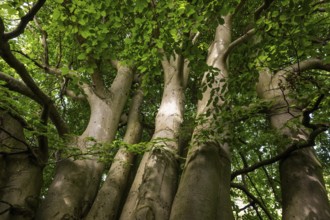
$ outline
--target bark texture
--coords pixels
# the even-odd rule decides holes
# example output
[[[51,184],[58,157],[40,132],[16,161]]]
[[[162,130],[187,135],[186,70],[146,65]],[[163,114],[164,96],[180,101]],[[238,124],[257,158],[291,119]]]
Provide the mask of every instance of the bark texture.
[[[86,219],[94,219],[103,220],[117,219],[118,209],[123,197],[124,192],[126,188],[134,157],[134,154],[130,152],[123,148],[121,148],[117,153],[112,164],[105,181],[100,189],[91,209]],[[143,93],[139,90],[134,96],[128,118],[128,122],[127,129],[125,134],[124,141],[129,144],[133,144],[139,142],[141,135],[142,130],[142,126],[140,120],[140,107],[142,103],[143,99]]]
[[[178,174],[176,157],[175,156],[178,151],[178,135],[180,126],[183,120],[184,90],[184,78],[185,71],[178,66],[184,65],[184,60],[178,55],[174,55],[168,61],[165,57],[162,63],[164,71],[164,90],[161,104],[156,117],[155,128],[155,132],[152,139],[155,143],[150,152],[145,153],[139,167],[120,218],[121,220],[140,219],[151,219],[168,220],[171,206],[177,186],[177,178]]]
[[[211,95],[211,91],[217,88],[222,88],[223,84],[222,80],[228,76],[227,66],[225,53],[231,41],[231,25],[230,16],[226,16],[224,25],[220,25],[217,27],[214,41],[210,48],[207,63],[210,66],[219,69],[219,73],[215,76],[211,86],[208,86],[198,104],[197,113],[197,119],[204,117],[207,112],[210,112],[210,116],[206,118],[206,122],[200,124],[195,128],[184,170],[182,175],[177,193],[172,208],[170,219],[175,220],[196,219],[215,219],[228,220],[233,219],[230,197],[230,155],[228,145],[222,141],[218,141],[216,137],[211,135],[206,138],[202,133],[214,129],[212,121],[216,113],[214,108],[220,106],[224,103],[219,98],[217,102]],[[210,72],[205,72],[202,84],[207,84]],[[215,92],[215,96],[219,96],[224,95],[219,92]],[[226,134],[217,134],[221,136]]]
[[[330,207],[324,183],[322,172],[322,167],[315,154],[314,148],[309,148],[296,150],[280,162],[280,170],[283,210],[283,220],[330,219]],[[301,118],[303,113],[300,109],[292,107],[296,101],[288,96],[288,84],[286,80],[289,74],[296,74],[294,66],[278,72],[273,77],[267,70],[260,72],[259,81],[257,86],[257,90],[260,97],[273,102],[271,113],[271,125],[280,131],[287,138],[295,140],[303,141],[308,139],[309,135],[307,128],[297,126],[289,128],[288,123],[295,118]],[[313,68],[308,61],[300,64],[301,71],[305,69]]]
[[[66,218],[79,219],[87,214],[95,198],[100,182],[104,167],[102,163],[98,162],[97,158],[91,157],[78,160],[66,159],[59,162],[57,167],[55,176],[45,200],[39,209],[37,219],[61,219]],[[109,91],[99,88],[103,93],[96,94],[94,88],[84,84],[83,88],[91,108],[91,113],[89,122],[86,129],[83,134],[79,137],[75,143],[84,153],[94,143],[87,139],[91,137],[98,143],[110,142],[114,139],[121,113],[126,102],[133,77],[132,71],[127,67],[117,63],[118,73]],[[96,81],[97,86],[102,86],[98,81]]]
[[[19,220],[28,219],[33,219],[35,215],[35,211],[38,206],[39,198],[42,182],[42,170],[43,166],[39,163],[38,159],[30,147],[28,146],[24,136],[22,124],[10,114],[4,110],[0,110],[0,152],[1,174],[0,197],[0,207],[1,219],[6,220],[15,219]]]
[[[320,220],[330,219],[330,208],[326,190],[323,179],[322,167],[315,154],[314,150],[311,147],[306,149],[302,149],[292,153],[287,159],[281,161],[280,168],[281,185],[283,206],[283,220],[317,219]]]

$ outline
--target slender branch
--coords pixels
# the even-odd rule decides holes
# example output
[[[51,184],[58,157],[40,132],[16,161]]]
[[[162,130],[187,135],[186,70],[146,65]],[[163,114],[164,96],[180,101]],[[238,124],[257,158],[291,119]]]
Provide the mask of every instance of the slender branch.
[[[9,210],[13,208],[13,205],[5,201],[1,200],[0,199],[0,203],[1,203],[5,204],[9,206],[8,208],[3,210],[3,211],[0,212],[0,216],[1,215],[9,211],[11,211]]]
[[[193,34],[192,41],[193,46],[194,45],[199,37],[201,33],[199,30],[194,36]]]
[[[33,18],[41,8],[44,4],[47,1],[45,0],[38,0],[33,6],[29,12],[22,17],[21,16],[20,22],[14,30],[10,32],[6,33],[4,33],[3,38],[4,41],[7,41],[16,37],[23,33],[27,25]]]
[[[246,175],[248,178],[250,183],[254,189],[259,199],[260,197],[260,200],[259,201],[264,205],[262,206],[266,207],[266,204],[261,194],[256,186],[254,182],[250,176],[251,175],[246,174]]]
[[[37,60],[32,58],[28,55],[21,51],[17,50],[12,50],[12,52],[15,52],[23,56],[32,62],[33,62],[33,64],[41,69],[42,69],[47,73],[52,74],[58,76],[60,76],[62,74],[60,70],[61,69],[56,68],[53,68],[47,65],[39,63]]]
[[[52,102],[51,101],[51,99],[43,92],[42,91],[35,82],[33,78],[31,77],[23,63],[22,63],[14,56],[10,50],[10,46],[9,46],[8,42],[2,42],[0,45],[0,55],[8,65],[14,69],[20,76],[24,82],[38,98],[40,98],[44,104]]]
[[[43,101],[33,93],[31,89],[28,87],[22,82],[12,77],[1,72],[0,73],[0,80],[6,82],[5,87],[15,92],[17,92],[21,94],[30,98],[38,103],[38,104],[43,105]],[[57,110],[53,104],[52,104],[49,109],[50,117],[52,121],[56,127],[58,132],[61,136],[67,133],[68,129],[65,123]]]
[[[0,155],[7,155],[5,156],[11,155],[15,155],[24,154],[31,153],[31,151],[30,150],[26,150],[24,151],[10,152],[0,152]]]
[[[314,130],[318,128],[319,125],[312,124],[310,123],[311,119],[309,116],[310,114],[319,109],[319,106],[322,100],[324,99],[325,95],[323,94],[321,94],[317,99],[312,108],[308,109],[308,108],[303,110],[303,118],[302,123],[305,127],[310,128]]]
[[[256,202],[253,201],[251,202],[245,206],[239,209],[239,212],[243,211],[247,209],[252,206],[254,206],[252,205]]]
[[[252,203],[252,206],[254,210],[255,210],[257,215],[260,220],[262,220],[263,219],[261,215],[258,210],[258,208],[255,203]]]
[[[44,65],[48,67],[49,65],[49,53],[47,40],[48,36],[47,32],[43,29],[41,25],[38,21],[36,17],[35,16],[34,21],[35,23],[39,30],[40,30],[41,34],[41,42],[44,49],[44,54],[43,61]]]
[[[231,178],[232,180],[239,175],[254,171],[255,170],[263,166],[269,165],[279,161],[286,158],[287,157],[293,152],[299,149],[301,149],[314,146],[315,144],[315,140],[316,136],[323,132],[327,130],[327,127],[324,126],[319,128],[312,132],[307,142],[299,144],[300,143],[295,143],[290,146],[283,152],[269,159],[261,161],[249,167],[239,170],[235,171],[231,174]]]
[[[264,10],[268,9],[271,4],[274,0],[264,0],[263,4],[255,11],[254,16],[255,20],[258,20],[260,18],[261,14]]]
[[[28,55],[22,52],[23,51],[14,50],[12,51],[20,54],[31,61],[38,67],[42,69],[47,73],[55,75],[59,77],[62,75],[61,70],[57,68],[53,68],[47,65],[39,63],[37,60],[33,59]],[[64,88],[62,85],[61,93],[60,96],[65,95],[73,99],[74,100],[85,100],[85,96],[81,94],[77,94],[73,91],[67,88],[67,84]],[[74,73],[72,72],[67,75],[72,76],[76,73]],[[70,78],[66,78],[65,82],[66,81],[67,82]],[[0,80],[1,78],[1,73],[0,75]],[[18,91],[19,93],[24,94],[22,93]]]
[[[280,203],[280,199],[279,199],[274,186],[274,182],[270,176],[266,168],[263,165],[262,169],[264,172],[268,182],[269,182],[271,188],[275,199],[278,203]],[[256,152],[260,162],[261,160],[262,162],[262,158],[259,151]]]
[[[33,100],[39,102],[37,103],[41,102],[29,88],[22,82],[2,72],[0,72],[0,80],[6,82],[5,87],[9,89],[10,90],[17,92],[32,99]]]
[[[257,204],[258,204],[263,211],[264,211],[268,218],[268,219],[272,220],[273,219],[270,213],[266,207],[249,191],[243,186],[239,184],[235,183],[232,183],[230,184],[232,188],[234,188],[238,189],[242,191],[251,199]]]
[[[312,3],[312,7],[314,7],[318,5],[323,4],[330,3],[327,1],[323,0],[319,0],[319,1],[313,4]]]
[[[241,9],[247,1],[248,0],[241,0],[238,5],[237,5],[233,14],[234,17]]]
[[[41,164],[46,164],[47,161],[49,156],[48,147],[48,139],[47,135],[44,134],[44,132],[47,132],[47,127],[46,127],[48,123],[49,107],[48,105],[44,105],[40,118],[41,123],[44,127],[42,130],[42,134],[38,135],[38,145],[40,152],[40,158]]]
[[[329,128],[329,125],[319,124],[311,124],[310,121],[310,114],[316,110],[317,110],[323,98],[322,94],[311,109],[305,110],[303,112],[303,116],[302,123],[305,127],[314,129],[313,130],[308,137],[307,141],[303,142],[296,142],[291,145],[283,152],[272,158],[258,162],[251,166],[240,170],[235,171],[231,174],[231,178],[232,180],[239,175],[254,171],[255,170],[263,166],[269,165],[284,159],[288,157],[291,153],[299,149],[301,149],[314,146],[315,144],[315,138],[320,134],[325,131]]]
[[[239,45],[244,42],[256,33],[256,31],[253,27],[253,29],[251,29],[247,32],[232,42],[230,44],[225,51],[223,55],[223,60],[226,60],[228,56],[234,48],[235,48]]]
[[[2,127],[0,127],[1,132],[2,131],[15,140],[21,143],[27,147],[28,149],[30,148],[29,144],[25,141],[20,139],[20,138],[17,137],[13,134]]]

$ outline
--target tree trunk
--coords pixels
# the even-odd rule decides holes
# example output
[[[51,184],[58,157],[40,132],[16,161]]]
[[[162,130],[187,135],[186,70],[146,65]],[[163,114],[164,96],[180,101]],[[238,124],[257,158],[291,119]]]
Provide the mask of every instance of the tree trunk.
[[[40,192],[42,183],[42,171],[43,165],[39,164],[38,158],[33,153],[25,140],[22,124],[16,119],[4,110],[0,110],[0,146],[1,156],[0,154],[2,178],[0,192],[0,204],[1,220],[12,219],[18,220],[22,219],[34,219],[36,209],[38,205]]]
[[[86,220],[90,219],[91,220],[95,219],[102,220],[112,220],[117,219],[118,209],[120,204],[123,197],[124,192],[126,188],[134,157],[133,153],[130,152],[123,148],[121,148],[117,153],[112,164],[105,181],[100,189],[91,209],[86,218]],[[142,91],[138,90],[133,99],[131,107],[128,118],[128,122],[127,129],[125,134],[124,141],[129,144],[133,144],[139,142],[141,135],[142,130],[142,126],[140,120],[140,107],[142,103],[143,99],[143,95]]]
[[[221,134],[216,133],[212,135],[210,131],[214,130],[215,126],[212,122],[216,116],[215,108],[219,107],[224,103],[220,99],[216,100],[211,94],[211,91],[218,88],[218,92],[215,92],[215,96],[223,96],[220,91],[224,84],[223,80],[228,76],[227,64],[224,54],[231,40],[231,25],[230,16],[226,16],[224,25],[219,25],[217,28],[214,41],[209,50],[207,64],[219,70],[218,74],[214,77],[214,81],[208,82],[207,78],[211,73],[206,71],[202,82],[205,86],[209,83],[213,86],[208,86],[198,104],[197,111],[197,120],[206,116],[206,122],[201,123],[195,128],[184,170],[181,178],[180,183],[171,212],[171,220],[211,219],[228,220],[233,219],[230,197],[230,181],[231,165],[229,147],[223,140],[219,140],[218,135],[224,136],[225,132]],[[207,132],[207,138],[203,133]],[[210,112],[210,116],[205,115]]]
[[[104,167],[94,156],[82,159],[74,160],[70,158],[62,160],[57,165],[56,174],[46,197],[38,211],[37,219],[61,219],[65,218],[80,219],[87,214],[95,198],[100,182]],[[107,93],[104,99],[95,94],[93,89],[85,84],[83,87],[91,108],[91,113],[89,123],[86,129],[76,142],[77,147],[85,153],[90,146],[96,143],[88,140],[89,136],[99,143],[111,142],[114,138],[122,111],[127,99],[129,90],[133,79],[133,75],[130,68],[117,64],[118,73],[110,89]]]
[[[324,184],[322,171],[322,167],[315,154],[314,150],[310,148],[295,151],[287,158],[281,161],[280,166],[281,187],[282,191],[283,211],[283,220],[317,219],[323,220],[330,219],[330,211],[329,202],[327,196],[327,192]]]
[[[183,119],[184,91],[185,82],[184,71],[180,70],[179,65],[184,65],[183,60],[179,55],[176,55],[169,60],[165,58],[162,62],[164,73],[164,90],[161,104],[156,117],[155,132],[152,139],[154,145],[150,152],[145,153],[139,167],[134,181],[131,188],[120,218],[121,220],[140,219],[147,219],[168,220],[171,206],[173,200],[177,185],[178,168],[176,159],[176,155],[178,151],[178,141],[179,129]]]
[[[330,207],[324,183],[322,172],[322,167],[315,154],[315,150],[311,147],[304,149],[296,150],[287,157],[280,161],[280,176],[281,180],[283,219],[288,220],[319,219],[321,220],[330,219]],[[271,113],[271,125],[282,133],[286,137],[295,140],[303,141],[309,139],[309,133],[306,128],[299,126],[289,128],[287,124],[291,120],[298,117],[302,118],[302,110],[292,107],[296,100],[288,97],[288,91],[286,79],[288,70],[278,72],[272,77],[268,71],[260,72],[259,78],[259,82],[257,86],[258,95],[262,98],[272,101],[273,105]]]

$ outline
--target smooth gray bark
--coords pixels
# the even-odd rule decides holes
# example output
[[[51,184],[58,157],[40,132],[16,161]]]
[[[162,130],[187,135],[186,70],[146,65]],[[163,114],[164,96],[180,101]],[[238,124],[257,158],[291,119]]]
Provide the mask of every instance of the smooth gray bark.
[[[168,220],[170,211],[177,185],[178,168],[176,158],[176,154],[178,151],[178,137],[180,126],[183,120],[183,116],[185,75],[186,70],[180,71],[179,65],[185,65],[184,60],[178,55],[173,55],[170,60],[164,59],[162,63],[164,71],[164,90],[161,104],[156,117],[155,127],[155,131],[152,139],[155,143],[151,151],[145,153],[139,167],[135,178],[129,193],[120,218],[122,220],[147,219]]]
[[[32,152],[25,139],[22,126],[20,122],[4,110],[0,110],[0,149],[1,177],[2,179],[0,189],[0,205],[1,219],[6,220],[10,220],[33,219],[38,205],[40,192],[42,183],[42,164],[39,164],[38,158]]]
[[[38,214],[36,219],[44,220],[45,219],[59,219],[68,218],[79,219],[86,216],[94,200],[99,187],[100,182],[104,167],[102,163],[98,162],[97,158],[90,156],[90,157],[77,160],[69,158],[59,161],[56,171],[56,174],[45,199],[38,210]],[[130,68],[124,66],[117,62],[116,65],[118,72],[110,89],[106,92],[104,88],[96,90],[99,92],[102,91],[105,97],[100,97],[93,88],[87,85],[82,85],[88,100],[91,110],[89,122],[85,131],[77,140],[73,142],[82,152],[86,152],[95,142],[87,140],[92,137],[96,142],[101,143],[110,142],[114,139],[115,135],[122,111],[126,102],[133,78],[133,74]],[[97,86],[103,86],[98,80]]]
[[[103,220],[117,219],[118,209],[120,204],[123,197],[124,192],[126,188],[134,157],[134,154],[123,148],[121,148],[117,153],[112,164],[105,181],[100,189],[91,209],[86,218],[86,220],[90,219],[90,220],[94,219]],[[127,129],[125,134],[124,141],[129,144],[134,144],[139,142],[141,135],[142,130],[142,126],[140,120],[140,107],[142,103],[143,99],[143,91],[138,90],[133,98],[128,118],[128,122]]]
[[[282,195],[283,219],[284,220],[316,219],[323,220],[330,219],[330,208],[326,190],[323,178],[322,167],[316,156],[313,148],[308,148],[306,149],[302,149],[294,152],[287,158],[281,161],[280,166],[281,188]]]
[[[296,150],[280,162],[280,173],[281,181],[283,220],[330,219],[330,207],[324,183],[322,172],[322,167],[316,156],[315,151],[312,146],[309,148]],[[303,114],[301,108],[292,107],[296,101],[288,96],[289,91],[286,78],[290,74],[295,74],[297,64],[278,72],[272,76],[267,70],[261,71],[259,75],[259,82],[257,86],[258,95],[263,99],[271,101],[273,105],[271,111],[271,116],[270,118],[272,127],[277,129],[287,138],[297,141],[303,141],[308,139],[309,135],[308,129],[302,126],[289,127],[288,123],[295,118],[301,118]],[[300,62],[300,72],[314,67],[315,60],[309,60],[306,62]]]
[[[216,113],[215,108],[221,106],[223,103],[220,98],[216,103],[214,96],[222,96],[220,89],[212,95],[212,90],[224,86],[222,79],[226,79],[228,72],[226,60],[226,53],[231,40],[231,25],[230,16],[226,16],[224,25],[219,25],[216,30],[214,41],[210,47],[207,62],[209,66],[219,69],[218,75],[214,76],[214,81],[207,88],[198,104],[197,111],[197,119],[203,118],[207,121],[200,124],[195,128],[183,173],[180,182],[178,190],[172,207],[170,220],[211,219],[227,220],[234,219],[231,208],[230,191],[230,169],[231,165],[229,147],[223,140],[219,140],[218,135],[223,137],[226,133],[211,135],[210,131],[215,129],[214,125],[212,122]],[[207,85],[208,83],[207,79],[210,72],[205,72],[202,84]],[[208,137],[203,136],[203,132],[210,133]],[[210,116],[206,117],[207,112],[210,112]]]

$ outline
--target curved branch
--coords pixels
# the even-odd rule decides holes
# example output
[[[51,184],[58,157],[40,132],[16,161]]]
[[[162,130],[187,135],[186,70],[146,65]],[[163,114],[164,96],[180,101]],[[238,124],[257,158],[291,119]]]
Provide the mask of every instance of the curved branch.
[[[251,199],[257,204],[258,204],[263,211],[264,211],[268,218],[268,219],[272,220],[273,219],[270,213],[266,207],[250,192],[242,185],[236,183],[232,183],[230,184],[232,188],[234,188],[238,189],[242,191]]]
[[[320,126],[320,127],[313,131],[307,141],[308,142],[302,143],[295,143],[290,146],[283,152],[272,158],[265,160],[259,162],[249,167],[241,169],[241,170],[234,171],[231,175],[231,179],[233,180],[235,178],[239,175],[248,173],[253,171],[263,166],[269,165],[279,161],[286,158],[287,157],[293,152],[299,149],[301,149],[314,146],[315,144],[315,138],[321,133],[327,130],[329,128],[325,126]]]
[[[22,82],[2,72],[0,72],[0,80],[6,82],[5,87],[9,88],[8,89],[19,93],[30,98],[35,101],[40,102],[31,90]]]
[[[272,158],[258,162],[251,166],[235,171],[231,174],[231,181],[239,175],[248,173],[253,171],[263,166],[269,165],[284,159],[288,157],[290,154],[299,149],[301,149],[314,146],[315,144],[315,140],[318,135],[325,131],[329,128],[329,125],[319,124],[311,124],[310,121],[310,114],[316,110],[317,110],[324,96],[325,95],[321,95],[314,104],[312,108],[311,109],[307,109],[303,111],[303,116],[302,123],[305,127],[313,129],[308,138],[305,142],[301,143],[298,142],[294,143],[290,146],[283,152]]]
[[[35,82],[28,72],[24,64],[19,61],[12,53],[9,46],[8,42],[2,42],[0,45],[0,55],[7,64],[16,71],[19,76],[20,74],[20,76],[24,82],[33,92],[43,103],[44,104],[48,104],[52,102],[50,98],[43,92]]]
[[[16,37],[23,33],[27,25],[34,17],[44,4],[47,1],[45,0],[38,0],[33,6],[29,12],[22,17],[21,18],[20,22],[14,30],[10,32],[6,33],[3,34],[3,40],[6,41],[7,41]]]
[[[28,87],[22,82],[16,79],[1,72],[0,73],[0,80],[6,82],[5,87],[15,92],[17,92],[25,96],[30,98],[35,101],[39,104],[44,105],[42,100],[34,94],[30,88]],[[49,107],[49,113],[50,117],[56,128],[60,136],[62,136],[67,133],[68,133],[68,129],[66,124],[53,104],[52,103]]]
[[[279,70],[275,75],[281,74],[285,75],[287,73],[299,73],[304,71],[313,69],[324,70],[330,72],[330,63],[324,63],[321,59],[315,58],[311,58],[306,60],[305,60],[289,66],[283,69],[284,70]]]

